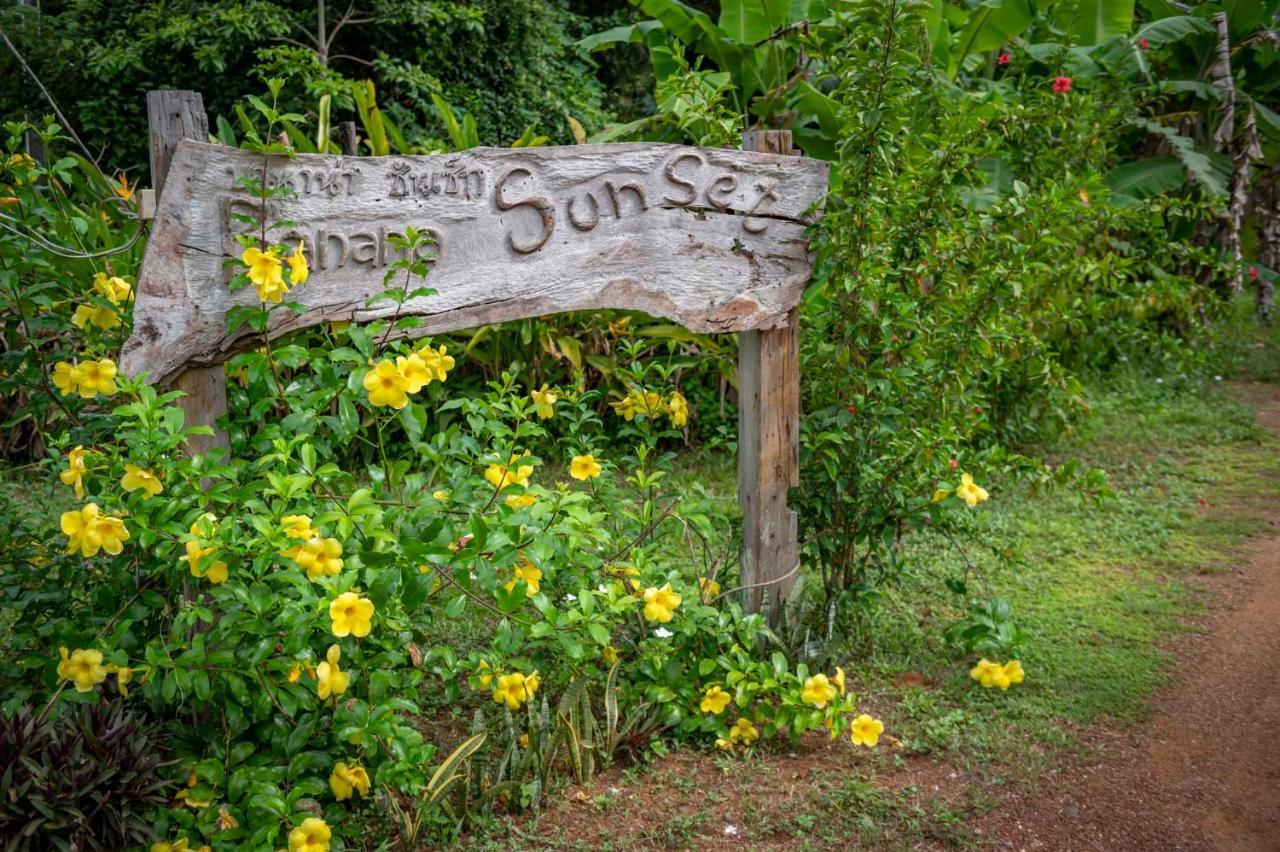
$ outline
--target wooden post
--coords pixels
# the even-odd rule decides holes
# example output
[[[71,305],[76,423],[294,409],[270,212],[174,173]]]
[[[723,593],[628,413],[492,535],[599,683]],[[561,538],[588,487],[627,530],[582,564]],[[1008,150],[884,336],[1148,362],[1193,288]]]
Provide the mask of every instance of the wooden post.
[[[358,139],[356,123],[352,121],[340,122],[338,126],[340,145],[344,156],[358,156]]]
[[[788,489],[798,484],[799,393],[798,308],[790,310],[786,327],[739,334],[738,375],[739,423],[739,501],[743,512],[742,577],[745,608],[758,612],[764,606],[769,625],[776,626],[798,576],[799,559],[797,514],[787,508]],[[743,150],[793,155],[791,131],[764,130],[747,132],[743,137]]]
[[[147,105],[150,130],[150,155],[152,180],[155,196],[160,199],[178,141],[185,138],[203,142],[208,140],[208,122],[200,93],[191,91],[164,90],[147,92]],[[188,444],[191,453],[203,453],[213,449],[229,449],[228,434],[216,425],[217,418],[226,413],[225,365],[217,364],[209,367],[192,366],[187,368],[174,379],[173,386],[186,394],[178,401],[184,411],[186,426],[210,426],[215,431],[212,436],[193,436]]]

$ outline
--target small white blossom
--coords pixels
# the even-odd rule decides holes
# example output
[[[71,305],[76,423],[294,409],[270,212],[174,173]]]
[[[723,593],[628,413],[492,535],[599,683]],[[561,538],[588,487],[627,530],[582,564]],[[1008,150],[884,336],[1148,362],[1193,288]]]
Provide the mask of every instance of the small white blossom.
[[[1159,377],[1158,376],[1155,380],[1156,385],[1157,384],[1162,384],[1163,382],[1163,378]]]
[[[654,630],[654,635],[658,638],[669,638],[674,635],[671,631],[663,627],[660,627]]]
[[[725,826],[723,830],[725,835],[729,836],[733,836],[738,834],[738,829],[735,825],[730,824]]]
[[[563,598],[565,602],[573,602],[577,600],[576,595],[570,593],[566,593]]]
[[[1215,375],[1214,378],[1215,381],[1222,381],[1223,376],[1219,375]]]

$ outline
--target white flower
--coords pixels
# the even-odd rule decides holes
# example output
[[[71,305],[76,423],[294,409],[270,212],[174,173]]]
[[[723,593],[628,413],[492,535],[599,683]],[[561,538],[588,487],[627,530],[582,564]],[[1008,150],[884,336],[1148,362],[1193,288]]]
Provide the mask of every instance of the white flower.
[[[660,627],[654,630],[654,635],[658,638],[666,639],[671,637],[674,634],[669,630],[663,627]]]
[[[563,601],[568,602],[573,602],[577,600],[576,595],[568,593],[564,595]]]
[[[1162,384],[1163,382],[1163,378],[1158,377],[1154,380],[1156,384]]]
[[[738,829],[735,825],[730,824],[725,826],[723,830],[725,835],[729,836],[733,836],[738,834]]]
[[[1215,375],[1214,378],[1215,381],[1222,381],[1223,376],[1219,375]]]

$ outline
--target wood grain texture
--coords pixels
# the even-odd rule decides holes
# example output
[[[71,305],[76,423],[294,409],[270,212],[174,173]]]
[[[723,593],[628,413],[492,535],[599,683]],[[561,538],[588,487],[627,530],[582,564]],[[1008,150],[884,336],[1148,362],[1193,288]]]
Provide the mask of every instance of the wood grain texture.
[[[798,463],[800,401],[799,390],[799,333],[798,310],[792,309],[779,327],[745,332],[739,336],[738,372],[739,386],[739,501],[743,512],[742,577],[744,607],[754,612],[764,609],[769,623],[775,627],[797,581],[799,556],[797,515],[786,506],[789,489],[799,484]],[[744,134],[744,148],[783,153],[792,151],[790,131],[756,131]]]
[[[199,92],[166,90],[147,92],[147,103],[150,132],[151,170],[155,196],[159,196],[169,174],[174,154],[182,139],[205,140],[208,135],[208,122]],[[212,449],[228,449],[230,436],[215,424],[217,419],[226,413],[225,368],[219,364],[210,366],[196,366],[175,370],[172,375],[172,386],[185,394],[178,403],[183,408],[186,426],[209,426],[214,434],[192,436],[188,443],[188,451],[201,455]]]
[[[269,163],[268,179],[288,181],[298,195],[270,202],[267,221],[292,220],[298,226],[272,231],[269,240],[305,245],[312,277],[288,296],[305,307],[303,315],[275,311],[272,336],[327,320],[369,321],[390,316],[395,306],[387,299],[368,307],[368,298],[385,290],[385,267],[398,256],[386,239],[409,225],[433,232],[437,255],[428,284],[438,294],[406,301],[402,313],[424,318],[415,336],[564,311],[600,308],[635,309],[668,318],[701,333],[784,327],[811,274],[805,227],[818,214],[827,183],[827,164],[798,157],[658,144],[625,144],[516,149],[476,149],[448,156],[367,158],[309,155]],[[260,170],[261,158],[235,149],[184,141],[177,148],[137,287],[134,330],[122,353],[121,366],[129,376],[147,370],[152,381],[168,379],[186,364],[214,364],[255,343],[245,329],[228,335],[224,316],[231,306],[256,300],[252,286],[232,295],[226,285],[232,273],[223,263],[241,253],[232,232],[247,227],[233,218],[234,211],[256,215],[255,198],[234,185],[234,178]]]

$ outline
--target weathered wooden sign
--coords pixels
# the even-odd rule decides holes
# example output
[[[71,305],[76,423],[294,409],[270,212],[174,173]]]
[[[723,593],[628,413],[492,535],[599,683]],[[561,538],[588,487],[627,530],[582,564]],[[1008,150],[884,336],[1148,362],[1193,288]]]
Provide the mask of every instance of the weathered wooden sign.
[[[406,301],[400,313],[425,319],[414,334],[427,334],[590,307],[634,309],[673,320],[694,331],[728,332],[778,327],[797,303],[811,271],[804,229],[827,184],[825,163],[780,155],[657,144],[622,144],[516,149],[474,149],[453,155],[369,158],[309,155],[272,159],[267,166],[268,183],[290,187],[294,196],[269,200],[266,222],[289,220],[297,225],[269,232],[267,242],[301,245],[311,271],[308,281],[289,294],[307,313],[274,312],[273,335],[329,320],[369,321],[390,316],[397,308],[389,299],[367,307],[368,298],[386,289],[385,268],[400,256],[390,239],[411,225],[432,235],[435,258],[428,283],[438,294]],[[122,368],[131,375],[145,369],[157,380],[169,379],[187,364],[217,363],[252,342],[250,329],[226,332],[226,310],[257,299],[252,287],[233,294],[225,286],[233,272],[224,262],[244,251],[233,236],[255,228],[240,217],[259,217],[259,200],[243,188],[242,177],[261,175],[264,158],[232,148],[183,140],[177,147],[161,198],[137,291],[133,332],[122,352]]]
[[[122,349],[121,368],[184,389],[188,424],[213,425],[226,408],[223,360],[259,340],[247,327],[228,333],[225,314],[234,306],[256,303],[254,287],[232,294],[227,286],[243,248],[234,239],[253,220],[292,223],[267,233],[267,241],[303,247],[311,276],[287,296],[306,311],[274,311],[270,337],[328,320],[383,320],[398,312],[393,301],[369,302],[386,289],[385,270],[400,256],[392,238],[411,226],[432,235],[431,295],[405,301],[398,314],[424,318],[409,334],[422,335],[553,313],[594,308],[634,309],[670,319],[698,332],[739,332],[740,498],[744,512],[743,584],[747,605],[759,609],[765,588],[772,588],[775,602],[791,586],[798,564],[795,515],[786,508],[786,490],[796,484],[799,403],[796,307],[812,270],[805,230],[818,214],[827,185],[827,164],[793,156],[789,131],[747,133],[742,151],[659,144],[624,144],[515,149],[480,148],[444,156],[364,157],[307,155],[267,161],[268,184],[287,185],[293,193],[269,199],[265,217],[241,178],[262,175],[262,157],[207,142],[207,121],[198,92],[153,92],[147,95],[158,208],[136,290],[133,332]],[[225,446],[225,435],[194,447]]]

